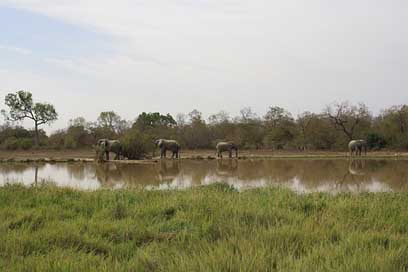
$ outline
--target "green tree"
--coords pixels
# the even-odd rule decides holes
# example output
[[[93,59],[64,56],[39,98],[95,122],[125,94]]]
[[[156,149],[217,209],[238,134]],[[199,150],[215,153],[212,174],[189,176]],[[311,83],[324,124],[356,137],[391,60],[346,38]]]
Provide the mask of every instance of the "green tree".
[[[408,105],[401,105],[399,106],[393,106],[389,109],[385,110],[375,119],[374,124],[375,130],[381,138],[383,138],[388,145],[393,148],[408,148]]]
[[[39,131],[38,127],[44,124],[49,124],[56,120],[57,120],[58,115],[53,105],[46,103],[34,103],[30,92],[23,91],[19,91],[16,93],[9,93],[5,98],[5,104],[9,107],[9,111],[7,114],[3,109],[2,112],[8,121],[21,121],[25,119],[29,119],[34,122],[35,136],[35,145],[39,147]]]
[[[138,129],[142,132],[147,130],[152,129],[159,127],[169,128],[174,126],[177,124],[173,117],[169,114],[165,115],[160,114],[159,112],[150,113],[142,112],[138,117],[135,123],[134,123],[133,127]]]
[[[129,127],[127,121],[123,119],[117,114],[113,111],[108,111],[104,112],[101,112],[98,117],[96,123],[90,124],[90,128],[94,137],[99,138],[115,138],[124,134],[124,133]]]
[[[276,107],[270,107],[264,118],[266,126],[266,131],[265,141],[268,145],[278,149],[289,145],[295,137],[296,133],[296,126],[293,118],[291,113],[280,107],[274,106]]]
[[[188,124],[184,125],[180,131],[182,143],[186,145],[189,148],[208,148],[211,146],[211,142],[210,131],[205,121],[202,117],[202,113],[195,109],[188,114],[189,120]]]

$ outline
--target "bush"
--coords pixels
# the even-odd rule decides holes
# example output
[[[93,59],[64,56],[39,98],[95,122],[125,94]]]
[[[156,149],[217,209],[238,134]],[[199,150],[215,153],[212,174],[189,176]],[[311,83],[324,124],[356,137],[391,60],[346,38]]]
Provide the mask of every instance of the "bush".
[[[369,149],[378,150],[383,148],[386,146],[386,142],[384,138],[378,134],[376,133],[369,133],[367,136],[367,144],[369,148]]]
[[[19,148],[24,149],[22,150],[27,150],[32,148],[33,144],[33,143],[32,139],[28,138],[24,138],[22,139],[18,139],[18,144]]]
[[[154,150],[154,143],[152,139],[144,134],[140,133],[137,129],[130,129],[121,139],[123,150],[123,155],[129,159],[143,159],[148,152]]]
[[[18,140],[16,137],[10,137],[6,139],[5,140],[3,144],[4,148],[8,150],[14,150],[18,149],[19,145]]]
[[[19,139],[15,137],[10,137],[6,139],[3,144],[3,147],[8,150],[15,150],[20,149],[27,150],[33,147],[33,140],[30,138],[21,138]]]
[[[78,143],[77,142],[72,136],[73,135],[66,135],[64,139],[64,147],[68,149],[73,149],[77,148]]]

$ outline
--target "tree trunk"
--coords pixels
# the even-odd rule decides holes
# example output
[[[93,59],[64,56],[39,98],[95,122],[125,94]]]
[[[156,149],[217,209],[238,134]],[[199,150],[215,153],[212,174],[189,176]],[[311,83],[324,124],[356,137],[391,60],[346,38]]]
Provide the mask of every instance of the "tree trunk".
[[[38,147],[39,147],[39,138],[38,125],[36,121],[35,124],[35,146]]]

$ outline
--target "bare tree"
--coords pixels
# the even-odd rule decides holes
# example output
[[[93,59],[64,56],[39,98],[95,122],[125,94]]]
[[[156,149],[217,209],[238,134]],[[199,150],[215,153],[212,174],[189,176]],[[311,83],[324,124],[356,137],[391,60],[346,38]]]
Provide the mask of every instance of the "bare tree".
[[[352,105],[348,102],[342,102],[340,103],[336,103],[332,105],[328,105],[325,110],[324,113],[328,118],[335,129],[342,131],[347,137],[351,141],[355,135],[356,129],[361,122],[370,118],[370,114],[366,105],[360,102],[358,105]]]

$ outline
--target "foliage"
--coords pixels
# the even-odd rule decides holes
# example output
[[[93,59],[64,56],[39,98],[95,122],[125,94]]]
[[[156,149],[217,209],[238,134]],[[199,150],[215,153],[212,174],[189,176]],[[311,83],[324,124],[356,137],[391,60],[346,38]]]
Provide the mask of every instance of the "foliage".
[[[30,149],[33,145],[33,142],[31,138],[24,138],[8,137],[3,143],[3,148],[4,148],[8,150],[15,150],[19,149],[26,150]]]
[[[296,132],[296,128],[294,120],[291,114],[284,109],[279,107],[271,107],[267,113],[264,118],[266,126],[266,134],[264,142],[265,142],[267,146],[276,149],[281,149],[290,146],[290,144],[295,137]]]
[[[361,103],[357,105],[353,105],[348,102],[343,102],[341,103],[336,103],[332,105],[327,106],[325,110],[325,114],[328,118],[332,124],[334,128],[344,133],[348,141],[356,139],[357,134],[357,130],[370,125],[371,116],[366,105]]]
[[[137,128],[139,131],[144,132],[153,129],[161,127],[164,128],[169,128],[174,126],[177,124],[173,117],[169,114],[165,115],[162,115],[158,112],[150,113],[142,112],[138,117],[136,121],[133,125],[133,128]]]
[[[0,271],[7,271],[154,271],[382,271],[406,271],[408,267],[408,197],[407,193],[343,194],[335,196],[319,193],[301,195],[282,189],[261,189],[239,192],[226,185],[216,184],[211,186],[179,191],[109,190],[83,192],[46,186],[29,188],[18,186],[7,186],[0,189]]]
[[[217,142],[222,141],[233,141],[242,149],[258,149],[262,148],[296,150],[346,150],[348,143],[351,139],[366,139],[371,149],[377,150],[383,148],[401,150],[408,150],[408,106],[404,105],[394,106],[384,110],[378,116],[373,116],[365,104],[352,104],[346,101],[329,105],[321,113],[304,112],[295,117],[285,109],[277,106],[270,107],[264,116],[260,117],[249,107],[243,108],[238,117],[231,117],[227,112],[223,111],[210,115],[207,122],[203,117],[203,113],[195,109],[188,114],[178,114],[176,118],[169,114],[162,114],[158,112],[142,112],[132,125],[113,111],[101,112],[96,121],[88,121],[81,117],[70,120],[67,128],[53,133],[48,137],[42,129],[31,131],[18,126],[11,126],[8,122],[0,127],[0,147],[5,147],[4,141],[8,138],[36,138],[38,133],[39,142],[53,148],[90,148],[95,145],[98,139],[118,139],[133,131],[142,134],[142,138],[152,142],[160,138],[177,140],[184,149],[214,149]],[[33,104],[30,93],[20,92],[16,94],[9,94],[8,100],[21,106],[22,101],[27,101],[27,105]],[[22,111],[16,111],[9,116],[23,118],[16,113]],[[11,139],[8,144],[11,148],[15,145]],[[29,148],[28,139],[23,148]]]
[[[121,136],[128,129],[128,125],[127,121],[123,119],[117,114],[113,111],[109,111],[105,112],[101,112],[97,120],[95,129],[98,131],[95,131],[104,134],[99,136],[99,138],[107,138],[111,139],[116,137],[117,136]]]
[[[369,149],[374,150],[379,150],[385,147],[386,146],[386,142],[384,138],[380,135],[374,132],[367,134],[367,144]]]
[[[384,139],[388,146],[399,149],[408,149],[408,105],[401,105],[399,106],[394,106],[388,109],[383,111],[374,122],[374,126],[379,135]]]
[[[123,149],[123,155],[129,159],[142,159],[150,152],[154,151],[154,140],[151,138],[140,132],[136,129],[131,129],[120,139]]]
[[[58,115],[53,105],[46,103],[34,103],[30,92],[23,91],[19,91],[16,93],[9,93],[5,98],[5,104],[9,107],[9,111],[8,115],[3,109],[2,112],[6,117],[8,121],[20,121],[24,119],[31,119],[34,123],[35,130],[36,136],[36,145],[40,145],[40,139],[39,135],[38,126],[51,123],[57,119]]]

